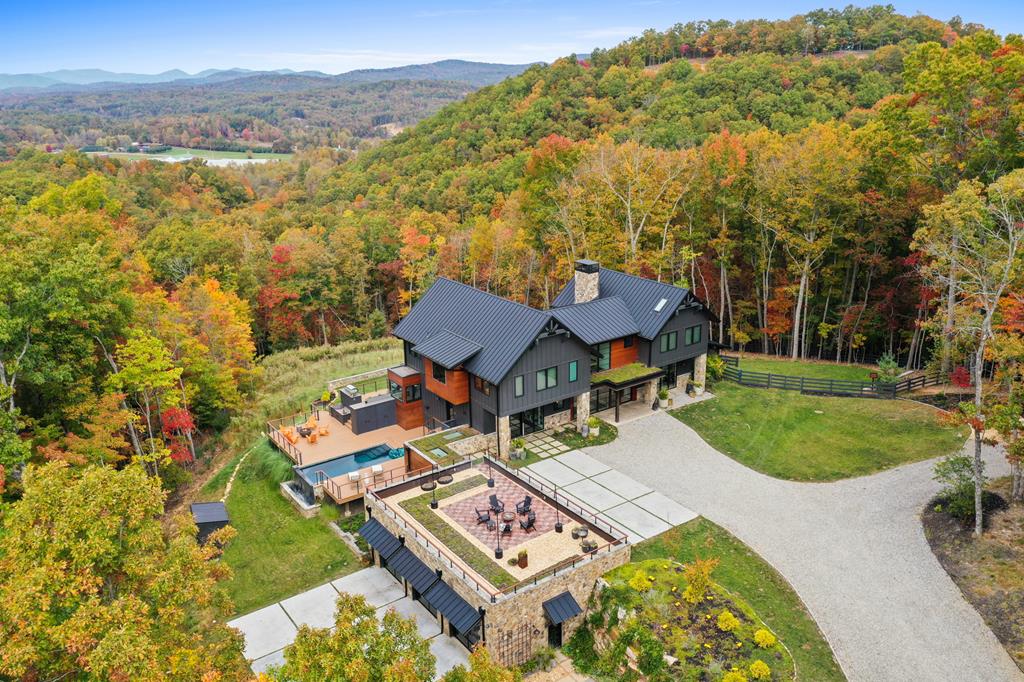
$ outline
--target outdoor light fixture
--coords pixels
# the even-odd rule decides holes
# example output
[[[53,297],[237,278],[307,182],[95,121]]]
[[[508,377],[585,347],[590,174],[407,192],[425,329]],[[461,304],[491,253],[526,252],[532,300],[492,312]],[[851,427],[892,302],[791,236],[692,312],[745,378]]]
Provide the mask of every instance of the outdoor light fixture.
[[[430,509],[438,509],[438,502],[436,498],[437,481],[436,478],[435,465],[432,464],[432,472],[433,486],[431,492],[432,498],[430,504]]]
[[[496,559],[501,559],[503,556],[503,551],[500,544],[501,533],[501,529],[500,524],[496,524],[495,529],[496,527],[497,546],[495,550],[494,555]]]
[[[563,533],[563,525],[560,519],[558,507],[557,496],[557,485],[554,488],[554,495],[552,500],[556,513],[556,522],[554,527],[556,533]]]
[[[495,485],[492,468],[491,462],[488,458],[488,477],[487,486],[492,489]]]

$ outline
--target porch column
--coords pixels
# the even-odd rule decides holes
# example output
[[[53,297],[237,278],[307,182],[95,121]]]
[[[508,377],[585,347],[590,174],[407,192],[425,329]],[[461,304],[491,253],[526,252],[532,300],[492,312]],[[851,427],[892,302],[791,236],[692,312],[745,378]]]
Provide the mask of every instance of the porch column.
[[[575,397],[576,415],[576,422],[577,430],[582,434],[582,427],[586,424],[590,414],[590,392],[589,390]]]
[[[656,378],[651,380],[646,384],[644,401],[650,406],[657,399],[659,390],[659,379]]]
[[[614,390],[613,393],[614,397],[615,415],[615,421],[617,425],[619,423],[620,415],[620,390]]]
[[[510,432],[510,416],[497,417],[496,424],[498,455],[498,459],[509,459],[511,437]]]
[[[707,355],[706,353],[699,356],[694,359],[694,383],[703,388],[705,387],[706,377]]]

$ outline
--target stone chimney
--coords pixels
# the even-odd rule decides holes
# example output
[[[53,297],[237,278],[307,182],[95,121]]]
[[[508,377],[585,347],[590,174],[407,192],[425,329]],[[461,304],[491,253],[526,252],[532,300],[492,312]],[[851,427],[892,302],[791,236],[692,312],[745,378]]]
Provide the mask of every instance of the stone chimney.
[[[592,260],[582,259],[576,261],[575,268],[575,303],[582,303],[594,300],[599,297],[599,267],[598,263]]]

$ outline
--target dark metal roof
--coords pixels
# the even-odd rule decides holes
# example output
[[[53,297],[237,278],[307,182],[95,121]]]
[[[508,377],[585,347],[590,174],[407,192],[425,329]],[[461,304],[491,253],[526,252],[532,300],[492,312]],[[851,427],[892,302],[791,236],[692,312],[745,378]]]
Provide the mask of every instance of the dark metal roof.
[[[466,633],[470,632],[479,621],[481,617],[480,613],[461,597],[444,581],[439,580],[423,596],[426,601],[432,605],[453,625],[461,632]]]
[[[394,329],[394,335],[416,346],[429,340],[440,331],[447,331],[479,344],[481,349],[464,363],[465,368],[473,374],[493,384],[499,383],[522,354],[537,337],[549,319],[547,313],[445,278],[439,278]]]
[[[388,559],[403,546],[399,540],[392,534],[377,520],[370,518],[363,526],[359,528],[358,532],[374,550],[376,550],[380,556],[386,560]]]
[[[397,376],[404,378],[415,376],[419,374],[419,371],[412,367],[405,365],[398,366],[389,368],[389,372],[393,373]]]
[[[592,345],[639,333],[640,330],[622,299],[618,297],[609,297],[596,299],[585,303],[568,305],[550,310],[551,315],[586,343]]]
[[[425,593],[439,578],[436,573],[429,568],[404,545],[388,560],[388,564],[396,573],[404,578],[421,594]]]
[[[482,349],[480,344],[448,330],[441,330],[425,341],[413,346],[414,351],[436,363],[441,365],[448,369],[453,369],[462,364]]]
[[[228,522],[229,518],[226,508],[223,502],[210,502],[206,503],[195,503],[191,504],[190,508],[196,524],[207,523]]]
[[[646,339],[653,339],[684,301],[694,301],[700,303],[687,289],[664,283],[612,270],[601,268],[599,272],[599,299],[618,297],[622,300],[638,327],[640,336]],[[573,277],[554,300],[553,308],[561,308],[575,304],[575,280]],[[658,310],[661,299],[666,299]]]
[[[582,609],[570,592],[566,591],[549,600],[545,601],[542,605],[545,612],[552,624],[557,625],[566,621],[582,613]]]

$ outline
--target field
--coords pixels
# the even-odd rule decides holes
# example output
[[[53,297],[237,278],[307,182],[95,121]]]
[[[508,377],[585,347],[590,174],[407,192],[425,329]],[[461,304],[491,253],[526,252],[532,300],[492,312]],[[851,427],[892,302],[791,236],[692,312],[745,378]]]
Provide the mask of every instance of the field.
[[[826,481],[864,475],[902,464],[946,455],[961,448],[966,437],[965,431],[939,425],[935,408],[908,401],[808,396],[792,391],[746,387],[723,380],[714,386],[715,399],[676,410],[670,413],[693,428],[712,446],[747,466],[773,477],[802,481]]]
[[[188,148],[173,146],[171,150],[157,153],[105,152],[89,152],[88,155],[105,156],[126,160],[139,160],[143,159],[163,161],[182,161],[191,156],[206,159],[212,161],[233,161],[248,162],[266,160],[287,160],[293,156],[289,153],[252,153],[233,151],[222,151]]]
[[[760,619],[775,633],[791,655],[796,672],[796,679],[827,682],[845,679],[820,631],[798,596],[781,576],[755,553],[726,531],[706,519],[698,518],[633,547],[632,558],[634,563],[657,559],[667,559],[686,564],[697,558],[720,560],[712,575],[714,581],[748,602]]]
[[[757,355],[743,354],[739,362],[739,370],[815,378],[870,382],[871,371],[877,371],[878,367],[867,365],[838,364],[822,361],[818,362],[809,360],[794,360],[767,355]]]

